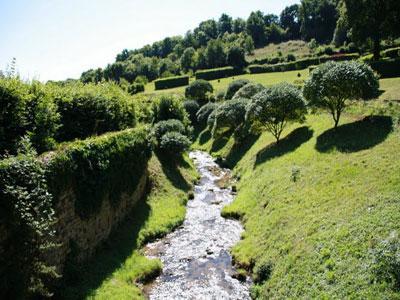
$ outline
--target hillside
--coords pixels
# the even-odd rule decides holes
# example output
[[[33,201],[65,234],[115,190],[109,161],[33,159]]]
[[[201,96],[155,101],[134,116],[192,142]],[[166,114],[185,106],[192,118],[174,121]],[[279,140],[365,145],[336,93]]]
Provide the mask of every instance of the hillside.
[[[318,297],[339,299],[348,298],[391,299],[398,298],[398,261],[393,256],[396,252],[388,241],[400,231],[400,172],[400,161],[396,158],[400,149],[400,133],[399,126],[400,106],[397,101],[387,102],[380,99],[366,104],[356,104],[348,110],[336,133],[332,129],[332,118],[326,114],[308,115],[306,123],[291,126],[285,130],[282,142],[277,146],[271,134],[265,133],[258,137],[248,137],[243,146],[234,145],[233,139],[228,137],[215,141],[207,138],[205,131],[200,135],[194,147],[210,151],[216,156],[224,158],[225,164],[233,168],[238,179],[238,195],[234,203],[224,209],[223,214],[228,217],[240,218],[246,226],[242,241],[231,250],[236,263],[258,279],[252,291],[254,297],[279,299],[286,298],[313,298]],[[381,97],[398,98],[396,83],[391,91],[385,91]],[[392,82],[386,81],[380,85],[384,89]]]

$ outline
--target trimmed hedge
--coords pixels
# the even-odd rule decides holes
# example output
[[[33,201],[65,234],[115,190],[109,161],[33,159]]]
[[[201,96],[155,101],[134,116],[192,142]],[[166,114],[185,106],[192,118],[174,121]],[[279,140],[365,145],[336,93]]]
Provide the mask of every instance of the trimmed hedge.
[[[82,139],[95,135],[99,135],[108,132],[123,130],[135,126],[136,120],[134,103],[129,94],[113,83],[89,84],[84,85],[80,83],[68,85],[55,90],[54,94],[54,98],[61,116],[61,127],[57,134],[58,141],[70,141],[77,138]]]
[[[400,75],[400,59],[387,59],[389,60],[384,60],[367,62],[371,67],[371,68],[379,74],[381,78],[399,77]]]
[[[147,128],[139,127],[83,140],[60,145],[60,149],[46,155],[42,158],[46,163],[46,172],[50,190],[56,199],[60,192],[73,185],[76,198],[75,207],[81,218],[86,218],[96,213],[101,208],[102,202],[108,195],[112,205],[120,200],[122,192],[132,193],[136,188],[142,176],[146,169],[147,163],[151,156],[151,145],[148,138],[149,134]]]
[[[171,77],[159,79],[154,81],[155,86],[155,90],[159,90],[172,88],[177,87],[184,86],[189,84],[189,76],[174,76],[176,77]]]
[[[276,72],[281,72],[305,69],[309,67],[314,65],[318,65],[325,62],[333,60],[334,61],[344,61],[351,60],[360,58],[358,54],[340,54],[336,55],[328,56],[315,57],[298,60],[293,62],[283,63],[271,65],[250,65],[248,68],[251,74],[263,73]]]
[[[387,49],[381,52],[381,55],[384,57],[392,58],[396,58],[400,57],[400,47],[395,47],[397,48],[393,48]]]
[[[195,73],[196,79],[212,80],[222,78],[238,75],[245,74],[244,70],[232,67],[222,67],[224,68],[219,68],[203,70],[200,70]]]

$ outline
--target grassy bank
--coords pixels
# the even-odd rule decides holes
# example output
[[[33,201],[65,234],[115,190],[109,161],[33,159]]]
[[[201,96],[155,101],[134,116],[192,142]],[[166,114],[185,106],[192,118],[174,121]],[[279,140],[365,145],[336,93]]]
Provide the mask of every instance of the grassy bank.
[[[398,121],[400,110],[398,103],[378,100],[367,104],[355,106],[345,115],[337,132],[332,131],[332,118],[326,114],[309,115],[305,124],[291,126],[285,130],[282,142],[277,147],[271,134],[265,133],[258,137],[249,137],[243,146],[235,146],[232,138],[226,137],[217,141],[211,140],[207,131],[200,135],[194,147],[210,151],[215,155],[223,156],[239,178],[238,195],[233,204],[224,209],[223,214],[229,217],[241,218],[245,226],[243,238],[232,250],[235,261],[259,280],[252,290],[254,297],[279,299],[288,298],[308,298],[337,299],[350,298],[389,299],[400,298],[396,280],[389,280],[396,276],[397,268],[391,269],[388,262],[379,266],[379,249],[387,238],[400,230],[400,162],[398,155],[400,148],[400,132]],[[375,116],[363,119],[372,112]],[[395,88],[392,81],[387,85]]]
[[[180,162],[172,162],[161,156],[154,155],[150,161],[149,166],[151,189],[146,199],[138,203],[128,220],[113,233],[111,239],[103,246],[92,260],[83,266],[72,266],[74,275],[66,278],[68,287],[60,291],[59,297],[67,299],[142,299],[143,295],[137,284],[146,281],[155,276],[161,271],[162,266],[160,261],[146,258],[141,251],[142,246],[147,242],[163,235],[180,225],[183,221],[185,216],[185,206],[187,199],[187,193],[198,176],[190,160],[186,157]]]

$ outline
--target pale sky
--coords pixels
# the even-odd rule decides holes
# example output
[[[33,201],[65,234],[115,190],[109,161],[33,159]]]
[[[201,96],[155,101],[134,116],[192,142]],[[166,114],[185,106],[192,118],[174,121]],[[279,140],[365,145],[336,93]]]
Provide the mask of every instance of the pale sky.
[[[104,67],[115,60],[115,56],[125,48],[130,49],[135,49],[164,38],[168,36],[183,35],[187,30],[195,28],[201,21],[212,18],[217,20],[223,12],[235,17],[247,18],[251,11],[260,10],[266,13],[272,13],[279,14],[285,6],[300,2],[297,0],[197,0],[193,1],[185,0],[147,0],[143,1],[131,0],[0,0],[0,70],[4,70],[14,56],[17,61],[17,68],[22,78],[26,79],[53,80],[62,80],[68,78],[78,78],[82,72],[91,68]]]

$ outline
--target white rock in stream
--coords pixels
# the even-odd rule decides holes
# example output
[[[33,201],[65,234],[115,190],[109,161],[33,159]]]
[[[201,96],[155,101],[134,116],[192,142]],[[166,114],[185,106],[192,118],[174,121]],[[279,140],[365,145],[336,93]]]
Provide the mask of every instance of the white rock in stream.
[[[147,246],[148,251],[163,261],[163,273],[157,278],[149,292],[149,299],[250,299],[249,292],[249,282],[244,283],[232,278],[234,271],[229,253],[229,249],[239,241],[242,228],[239,222],[222,218],[220,214],[223,206],[230,203],[233,199],[230,189],[221,189],[215,184],[218,180],[231,171],[222,169],[214,162],[210,155],[204,152],[196,151],[189,153],[201,176],[200,182],[194,188],[194,199],[188,202],[186,217],[182,227],[168,235],[164,238]],[[212,170],[219,170],[213,173]]]

